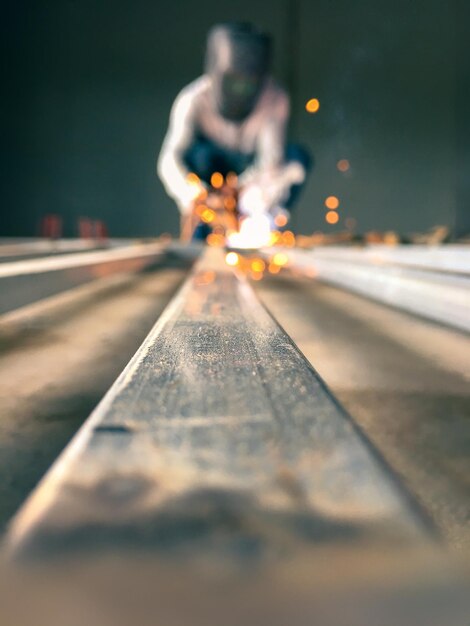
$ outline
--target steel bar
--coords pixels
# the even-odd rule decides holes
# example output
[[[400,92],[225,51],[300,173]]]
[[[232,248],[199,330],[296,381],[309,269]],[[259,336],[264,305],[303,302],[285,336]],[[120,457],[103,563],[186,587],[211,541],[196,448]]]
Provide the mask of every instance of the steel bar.
[[[438,248],[428,248],[415,246],[391,248],[372,246],[365,249],[332,248],[318,249],[311,251],[292,249],[285,250],[289,258],[289,265],[311,276],[440,323],[465,331],[470,331],[470,251],[465,246],[453,246]]]
[[[132,245],[133,241],[129,239],[112,239],[100,241],[93,239],[57,239],[59,240],[46,239],[16,240],[12,237],[11,240],[5,239],[0,239],[0,263],[51,256],[67,254],[75,252],[85,252],[94,250],[107,249]]]
[[[13,521],[7,544],[14,558],[44,558],[63,554],[94,555],[103,551],[145,551],[157,558],[182,555],[228,561],[262,561],[273,556],[287,558],[319,545],[357,546],[363,555],[367,544],[406,548],[428,536],[427,522],[348,415],[341,409],[305,358],[257,299],[248,283],[225,265],[219,250],[208,250],[118,380]]]
[[[6,257],[10,257],[14,258],[18,256],[29,255],[36,255],[45,254],[53,252],[71,252],[90,249],[96,247],[96,242],[91,240],[77,239],[59,239],[55,240],[43,238],[37,239],[25,240],[12,238],[10,239],[0,239],[0,258]]]
[[[315,248],[313,254],[317,258],[341,260],[346,262],[363,263],[378,265],[394,265],[431,270],[438,272],[447,272],[457,274],[470,275],[470,246],[458,244],[435,245],[431,246],[423,245],[399,245],[393,246],[382,244],[371,244],[364,247],[346,247],[332,246]]]
[[[98,278],[112,273],[136,271],[148,266],[164,255],[166,246],[160,243],[137,244],[109,250],[78,253],[40,259],[33,259],[0,264],[0,314],[4,313]]]

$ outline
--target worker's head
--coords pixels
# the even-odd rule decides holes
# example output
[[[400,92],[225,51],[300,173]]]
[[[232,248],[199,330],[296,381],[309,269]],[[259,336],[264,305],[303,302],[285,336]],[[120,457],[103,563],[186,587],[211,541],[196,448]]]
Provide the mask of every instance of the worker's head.
[[[250,23],[235,23],[218,24],[211,29],[208,36],[206,58],[206,73],[211,76],[216,106],[223,117],[234,121],[241,121],[249,115],[255,106],[269,71],[271,59],[271,38],[258,30]]]

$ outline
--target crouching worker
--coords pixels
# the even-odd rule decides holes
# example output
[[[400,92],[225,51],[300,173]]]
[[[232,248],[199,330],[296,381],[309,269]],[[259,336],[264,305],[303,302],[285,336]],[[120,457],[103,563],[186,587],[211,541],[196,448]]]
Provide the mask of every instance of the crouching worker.
[[[287,94],[270,76],[271,56],[271,38],[251,25],[243,23],[228,23],[214,26],[208,34],[205,73],[183,89],[177,97],[172,108],[169,128],[158,159],[157,170],[167,192],[175,201],[180,211],[182,240],[203,239],[213,228],[217,232],[233,233],[246,220],[252,220],[256,232],[252,234],[258,245],[262,245],[266,224],[276,228],[286,226],[293,205],[305,180],[310,162],[309,154],[299,146],[286,145],[286,131],[289,114],[289,100]]]

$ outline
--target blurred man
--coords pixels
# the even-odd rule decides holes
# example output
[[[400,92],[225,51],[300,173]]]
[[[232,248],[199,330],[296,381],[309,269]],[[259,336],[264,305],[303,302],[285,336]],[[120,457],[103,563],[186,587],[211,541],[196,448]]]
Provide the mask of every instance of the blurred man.
[[[175,201],[185,223],[202,198],[206,204],[217,203],[217,196],[213,194],[214,172],[237,181],[237,211],[241,218],[262,216],[283,227],[287,222],[292,205],[305,178],[309,163],[308,154],[298,146],[286,146],[286,130],[289,114],[289,100],[285,91],[274,82],[270,75],[272,51],[271,38],[251,25],[243,23],[229,23],[213,26],[208,35],[204,74],[182,90],[175,100],[171,113],[169,129],[164,141],[158,161],[157,171],[168,193]],[[195,236],[202,236],[208,231],[198,227]]]

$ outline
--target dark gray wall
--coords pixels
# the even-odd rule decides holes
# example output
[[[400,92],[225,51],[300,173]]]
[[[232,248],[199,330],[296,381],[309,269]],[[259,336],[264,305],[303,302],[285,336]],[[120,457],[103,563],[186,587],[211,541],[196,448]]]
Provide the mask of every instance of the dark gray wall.
[[[468,0],[458,0],[456,7],[456,114],[455,122],[456,134],[456,165],[455,169],[456,189],[456,208],[455,231],[458,235],[470,234],[470,42],[470,8]]]
[[[306,0],[236,1],[219,0],[158,2],[149,0],[103,2],[98,0],[18,1],[5,10],[1,27],[5,75],[1,110],[3,126],[1,220],[0,235],[34,235],[42,214],[51,212],[63,214],[68,234],[74,234],[75,222],[80,214],[107,221],[113,236],[148,235],[177,230],[177,212],[155,176],[155,161],[166,127],[170,106],[179,89],[201,72],[205,32],[216,20],[251,19],[272,32],[276,40],[276,75],[293,92],[292,136],[314,151],[317,166],[295,215],[295,229],[305,232],[324,227],[323,197],[334,193],[341,198],[340,216],[357,218],[359,230],[392,228],[404,231],[425,228],[437,223],[456,224],[458,203],[463,216],[468,205],[456,176],[456,154],[468,154],[468,146],[455,125],[466,123],[467,96],[456,88],[456,75],[467,73],[468,62],[455,62],[463,53],[464,29],[457,24],[455,3],[438,0]],[[304,111],[304,102],[311,96],[322,100],[319,114],[311,116]],[[334,165],[339,158],[349,158],[353,168],[346,174],[340,174]],[[460,2],[460,19],[470,11]]]

